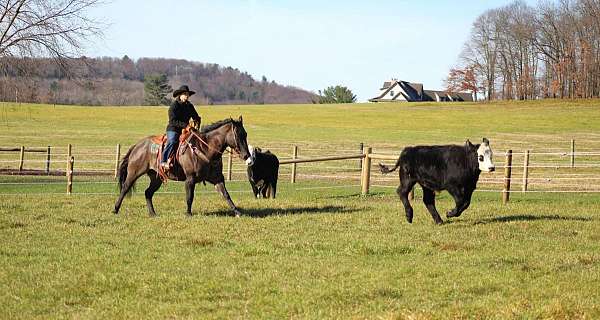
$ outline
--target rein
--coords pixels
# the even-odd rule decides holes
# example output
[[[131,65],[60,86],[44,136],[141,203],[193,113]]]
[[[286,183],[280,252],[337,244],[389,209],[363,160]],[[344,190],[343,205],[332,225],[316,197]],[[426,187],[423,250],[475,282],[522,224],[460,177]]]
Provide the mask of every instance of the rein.
[[[198,139],[198,140],[210,150],[217,152],[219,154],[223,155],[224,153],[219,150],[215,149],[216,148],[210,146],[199,134],[194,131],[190,131],[191,133],[190,139],[191,137],[194,137]],[[197,149],[189,142],[189,137],[187,143],[187,144],[193,152],[194,153],[199,156]],[[229,150],[225,149],[225,153],[234,154]],[[203,154],[202,153],[202,157],[206,158],[207,157]],[[237,150],[236,153],[238,153]]]

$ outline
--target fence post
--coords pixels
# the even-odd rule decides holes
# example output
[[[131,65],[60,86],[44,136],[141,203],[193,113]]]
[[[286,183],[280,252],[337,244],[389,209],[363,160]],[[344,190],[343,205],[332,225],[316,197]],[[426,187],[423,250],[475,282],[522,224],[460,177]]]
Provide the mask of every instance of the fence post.
[[[371,147],[367,147],[363,152],[364,157],[363,162],[361,178],[361,194],[364,196],[368,194],[369,193],[370,181],[371,158],[368,156],[372,153],[372,149]]]
[[[575,141],[573,138],[571,141],[571,158],[570,162],[571,168],[574,168],[575,164]]]
[[[115,180],[119,175],[119,164],[121,149],[121,145],[119,144],[116,145],[115,163],[115,170],[114,174]]]
[[[512,150],[508,150],[506,154],[504,181],[504,186],[502,198],[504,204],[508,203],[510,194],[510,187],[512,168]]]
[[[69,194],[69,196],[72,192],[73,178],[73,174],[74,158],[75,157],[71,156],[67,164],[67,194]]]
[[[523,181],[522,186],[522,191],[525,192],[528,190],[528,174],[529,168],[530,152],[528,149],[525,153],[524,158]]]
[[[69,164],[68,164],[72,156],[72,145],[70,144],[68,144],[67,149],[67,178],[68,176],[68,170]]]
[[[46,165],[46,172],[48,176],[50,173],[51,154],[51,146],[47,146],[47,150]]]
[[[232,164],[233,166],[232,158],[232,154],[230,151],[228,155],[227,168],[227,180],[230,181],[232,180]]]
[[[26,147],[22,146],[20,148],[20,156],[19,167],[19,171],[20,173],[23,169],[24,163],[24,158],[25,148]]]
[[[296,170],[297,164],[295,163],[292,164],[291,179],[291,183],[295,183],[296,181]],[[292,158],[293,160],[297,159],[298,152],[298,148],[295,144],[293,148]]]
[[[364,148],[364,144],[361,142],[359,145],[359,154],[363,154]],[[360,158],[359,161],[359,169],[362,169],[363,162],[363,158]]]

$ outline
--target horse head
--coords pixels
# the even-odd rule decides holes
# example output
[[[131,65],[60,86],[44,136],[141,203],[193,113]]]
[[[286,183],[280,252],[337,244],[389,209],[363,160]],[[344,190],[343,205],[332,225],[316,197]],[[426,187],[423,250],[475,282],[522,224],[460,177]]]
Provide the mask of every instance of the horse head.
[[[232,130],[230,132],[227,136],[226,143],[232,148],[239,154],[241,160],[244,161],[250,167],[253,163],[253,158],[249,150],[247,142],[247,133],[243,126],[243,120],[241,114],[238,121],[231,119],[231,126]]]

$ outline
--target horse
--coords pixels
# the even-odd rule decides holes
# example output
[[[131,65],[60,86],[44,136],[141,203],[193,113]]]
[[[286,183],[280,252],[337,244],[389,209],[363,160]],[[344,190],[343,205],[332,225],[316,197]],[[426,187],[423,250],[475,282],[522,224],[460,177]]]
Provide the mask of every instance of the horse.
[[[179,164],[166,172],[167,179],[185,182],[187,209],[186,214],[191,217],[195,186],[199,182],[208,182],[214,185],[216,190],[226,201],[237,218],[242,214],[232,201],[224,183],[222,156],[227,147],[234,150],[248,166],[252,165],[253,160],[248,149],[247,140],[247,134],[243,126],[243,120],[241,115],[237,121],[231,118],[219,121],[204,127],[200,131],[190,128],[191,134],[177,149]],[[154,193],[159,189],[163,182],[161,178],[159,166],[157,159],[159,146],[153,140],[157,136],[149,136],[133,145],[122,159],[119,168],[119,184],[120,192],[114,207],[113,213],[117,215],[125,196],[130,191],[136,180],[146,173],[150,179],[150,185],[145,191],[145,197],[149,215],[152,217],[156,215],[152,200]]]

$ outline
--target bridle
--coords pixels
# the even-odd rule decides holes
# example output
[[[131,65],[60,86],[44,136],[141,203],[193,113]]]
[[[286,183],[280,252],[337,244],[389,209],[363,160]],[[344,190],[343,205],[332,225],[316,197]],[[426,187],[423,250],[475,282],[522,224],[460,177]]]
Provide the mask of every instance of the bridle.
[[[201,144],[205,145],[208,149],[222,155],[226,153],[233,155],[233,152],[227,149],[223,152],[211,146],[194,130],[190,130],[191,135],[186,142],[194,154],[198,155],[197,156],[206,158],[206,156],[194,146],[190,143],[191,138],[194,137],[199,140]],[[239,147],[239,142],[237,138],[237,134],[235,124],[234,126],[232,122],[232,127],[233,133],[236,138],[236,147],[233,148],[233,151],[238,155],[240,154]]]

